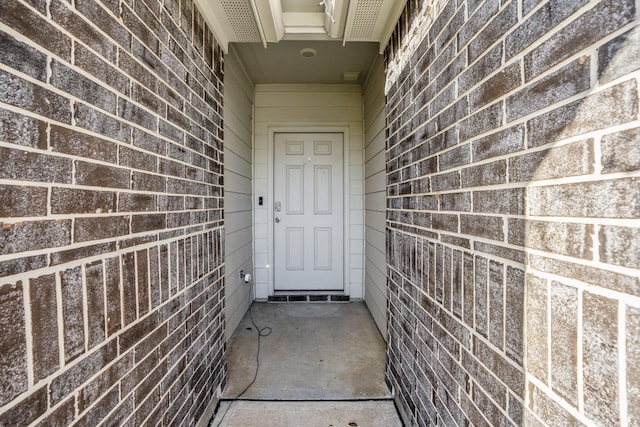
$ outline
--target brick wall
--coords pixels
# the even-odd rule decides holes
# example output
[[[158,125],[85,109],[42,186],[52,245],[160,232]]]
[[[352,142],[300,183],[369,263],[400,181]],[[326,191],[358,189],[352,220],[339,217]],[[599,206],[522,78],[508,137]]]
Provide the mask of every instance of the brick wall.
[[[449,425],[640,425],[639,339],[640,333],[640,151],[639,91],[640,49],[637,2],[630,0],[571,1],[513,0],[469,0],[441,2],[410,0],[386,51],[387,81],[387,263],[389,338],[387,379],[396,391],[406,423]]]
[[[97,425],[100,421],[108,425],[190,425],[196,422],[220,385],[225,382],[222,184],[222,54],[192,0],[0,0],[0,223],[0,425]]]

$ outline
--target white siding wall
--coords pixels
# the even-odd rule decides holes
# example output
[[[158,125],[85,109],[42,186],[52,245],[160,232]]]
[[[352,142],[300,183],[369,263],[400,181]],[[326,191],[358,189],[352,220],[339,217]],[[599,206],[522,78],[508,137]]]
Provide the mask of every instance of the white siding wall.
[[[364,236],[363,133],[362,97],[360,85],[255,85],[255,169],[254,198],[264,197],[264,206],[255,206],[255,254],[256,276],[256,298],[266,299],[273,286],[272,268],[266,267],[273,264],[271,235],[272,221],[272,192],[271,171],[273,155],[271,133],[275,130],[287,130],[326,131],[347,130],[345,144],[348,144],[348,168],[349,182],[347,187],[349,211],[345,221],[348,225],[349,232],[348,253],[345,258],[346,278],[351,298],[363,298]]]
[[[253,300],[252,287],[242,282],[239,277],[240,270],[253,274],[252,245],[253,232],[252,215],[252,132],[253,86],[232,48],[225,57],[224,106],[224,174],[225,192],[224,196],[226,269],[225,286],[227,333],[228,340],[231,336]]]
[[[384,112],[385,100],[384,89],[385,81],[383,57],[379,56],[371,70],[364,91],[365,188],[365,289],[365,301],[377,325],[385,339],[387,326],[386,311],[386,305],[387,295],[386,291],[385,224],[386,198],[385,143],[385,116]]]

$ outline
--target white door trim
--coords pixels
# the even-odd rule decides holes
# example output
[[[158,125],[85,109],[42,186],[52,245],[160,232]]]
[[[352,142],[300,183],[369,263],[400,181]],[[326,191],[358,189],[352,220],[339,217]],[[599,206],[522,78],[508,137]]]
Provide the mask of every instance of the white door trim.
[[[350,252],[349,248],[350,232],[350,214],[349,169],[349,155],[350,141],[348,124],[343,123],[329,124],[325,123],[319,124],[310,123],[305,125],[281,123],[268,126],[268,151],[267,214],[269,261],[270,266],[274,266],[274,211],[273,207],[274,197],[274,142],[276,133],[343,133],[343,184],[345,188],[343,195],[344,202],[343,207],[344,211],[343,232],[343,254],[344,262],[343,269],[344,295],[350,295],[350,282],[349,278],[350,264]],[[275,274],[274,269],[270,267],[268,276],[269,284],[269,296],[274,295]]]

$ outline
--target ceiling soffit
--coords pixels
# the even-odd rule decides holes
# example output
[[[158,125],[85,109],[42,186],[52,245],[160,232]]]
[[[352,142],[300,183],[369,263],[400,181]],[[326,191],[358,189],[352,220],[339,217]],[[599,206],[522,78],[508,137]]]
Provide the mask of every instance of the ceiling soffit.
[[[400,14],[407,0],[223,0],[195,0],[222,46],[227,52],[229,43],[261,43],[266,48],[269,43],[277,43],[283,40],[292,40],[341,41],[343,45],[349,42],[379,42],[379,51],[383,51]]]

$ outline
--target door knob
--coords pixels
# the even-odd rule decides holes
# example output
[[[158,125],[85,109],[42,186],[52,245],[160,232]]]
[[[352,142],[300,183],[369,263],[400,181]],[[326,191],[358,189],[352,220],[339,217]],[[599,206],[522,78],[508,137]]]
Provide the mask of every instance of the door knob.
[[[278,217],[276,217],[275,220],[276,223],[279,223],[280,222],[280,218]]]

